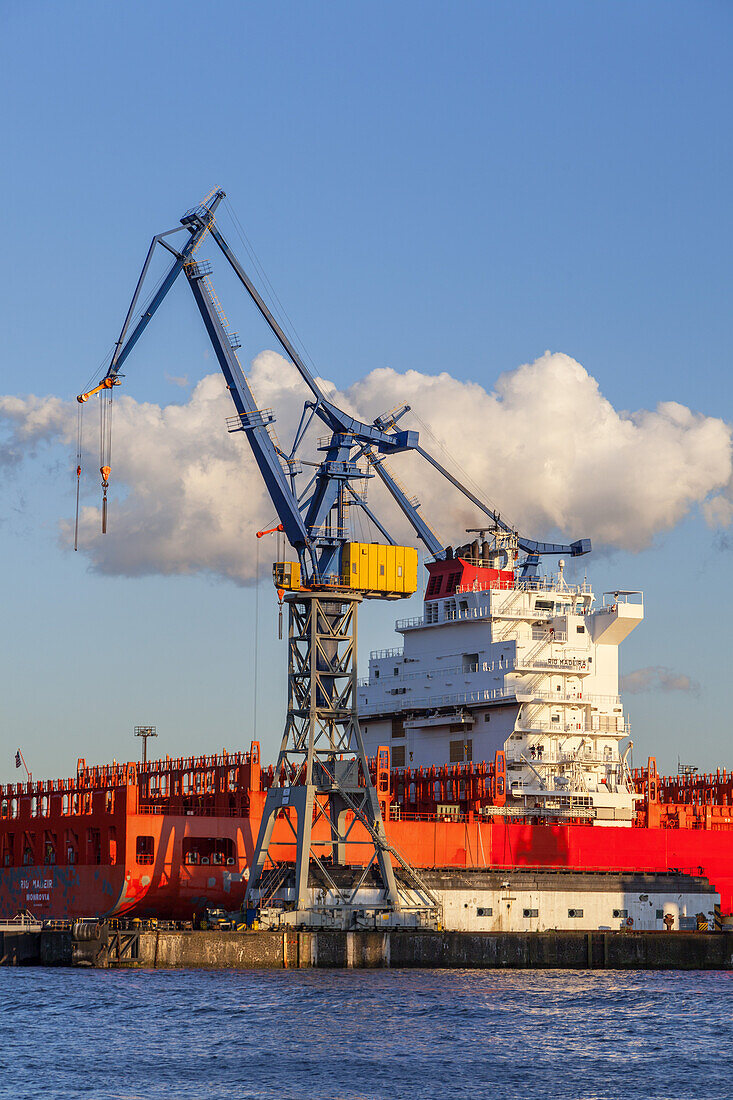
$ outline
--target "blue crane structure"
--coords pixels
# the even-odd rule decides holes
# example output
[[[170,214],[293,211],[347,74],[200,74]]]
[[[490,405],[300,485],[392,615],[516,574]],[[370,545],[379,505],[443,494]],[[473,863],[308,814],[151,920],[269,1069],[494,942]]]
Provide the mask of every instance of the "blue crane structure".
[[[591,551],[590,540],[582,539],[567,545],[531,540],[516,532],[499,515],[466,487],[420,444],[417,431],[398,430],[397,422],[410,408],[406,405],[370,423],[357,420],[329,401],[247,274],[216,222],[215,213],[226,193],[218,189],[198,206],[186,212],[179,227],[154,236],[109,365],[100,385],[77,399],[83,401],[96,392],[120,384],[120,370],[180,274],[185,274],[204,322],[236,410],[236,416],[228,419],[229,431],[245,431],[286,538],[299,558],[302,579],[309,587],[334,584],[341,576],[341,550],[348,537],[343,518],[349,501],[363,508],[389,543],[395,542],[352,485],[366,476],[358,464],[363,457],[375,471],[431,555],[442,556],[446,549],[421,515],[419,502],[409,496],[383,463],[388,456],[405,451],[416,451],[501,530],[516,537],[517,547],[526,553],[525,571],[532,570],[543,555],[579,556]],[[285,453],[267,429],[276,420],[271,410],[259,409],[237,356],[238,338],[228,328],[209,279],[211,264],[196,260],[196,253],[207,236],[216,243],[312,395],[306,402],[290,451]],[[309,485],[299,492],[295,481],[302,468],[298,452],[314,416],[320,419],[332,434]],[[130,332],[130,328],[154,251],[159,244],[175,257],[156,292]],[[168,237],[185,229],[191,234],[180,252],[172,247]]]
[[[186,276],[237,412],[227,422],[229,431],[245,431],[283,532],[299,561],[274,565],[274,579],[289,607],[288,711],[273,785],[268,792],[249,879],[248,904],[260,903],[284,882],[285,871],[274,855],[273,832],[275,818],[285,812],[297,845],[293,878],[294,919],[303,924],[315,910],[309,872],[316,874],[321,923],[325,915],[350,913],[358,903],[357,894],[375,866],[383,884],[381,908],[395,914],[435,914],[435,899],[387,839],[378,792],[372,784],[356,710],[356,608],[363,597],[410,596],[416,585],[386,585],[350,577],[343,564],[351,542],[346,515],[351,504],[362,508],[389,545],[398,549],[390,533],[354,486],[375,471],[429,553],[438,558],[450,553],[420,514],[420,502],[408,495],[384,460],[401,452],[417,452],[487,517],[496,531],[510,537],[514,546],[525,553],[524,575],[533,575],[542,555],[580,556],[591,550],[589,539],[566,544],[537,542],[523,537],[421,446],[417,432],[398,427],[409,408],[406,404],[368,423],[351,416],[329,400],[266,304],[221,231],[215,214],[226,193],[218,189],[182,217],[180,225],[153,238],[105,375],[97,386],[77,398],[83,404],[96,392],[107,398],[121,381],[120,370],[180,274]],[[274,412],[258,407],[237,355],[239,340],[227,323],[210,280],[211,264],[196,257],[206,239],[215,242],[309,390],[291,448],[284,450],[273,433]],[[174,258],[149,302],[135,315],[153,256],[159,246]],[[301,447],[315,417],[323,423],[331,434],[318,446],[324,457],[316,464],[301,458]],[[355,883],[345,884],[333,871],[360,844],[368,849]],[[106,490],[111,468],[102,459],[103,531],[106,523]],[[312,825],[321,816],[328,822],[326,840],[314,841]],[[315,471],[302,490],[297,482],[306,464]],[[169,238],[187,230],[184,246],[175,249]],[[393,864],[402,867],[401,882],[396,881]]]

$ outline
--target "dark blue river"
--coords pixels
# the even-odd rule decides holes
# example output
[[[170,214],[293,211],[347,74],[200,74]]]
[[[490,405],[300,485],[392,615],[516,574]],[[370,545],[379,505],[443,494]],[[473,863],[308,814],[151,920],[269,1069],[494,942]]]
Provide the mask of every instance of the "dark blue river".
[[[0,969],[0,1097],[16,1100],[98,1100],[250,1100],[301,1100],[410,1100],[414,1098],[491,1097],[552,1100],[733,1098],[733,973],[515,971],[320,971],[306,972],[81,971],[34,969]]]

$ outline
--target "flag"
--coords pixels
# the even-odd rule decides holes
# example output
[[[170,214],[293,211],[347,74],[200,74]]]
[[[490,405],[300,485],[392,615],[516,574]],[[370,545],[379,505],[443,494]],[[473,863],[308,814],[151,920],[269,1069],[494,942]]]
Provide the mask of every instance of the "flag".
[[[16,769],[21,768],[22,764],[22,759],[21,755],[20,750],[17,750],[15,756],[15,763]]]

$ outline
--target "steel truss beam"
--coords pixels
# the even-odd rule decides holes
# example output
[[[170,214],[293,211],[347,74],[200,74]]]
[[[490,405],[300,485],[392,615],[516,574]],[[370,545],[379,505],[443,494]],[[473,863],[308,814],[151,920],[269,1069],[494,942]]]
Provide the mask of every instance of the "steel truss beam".
[[[288,710],[273,785],[268,791],[248,883],[248,905],[262,900],[264,867],[268,859],[277,865],[272,838],[277,815],[284,810],[296,841],[295,888],[298,911],[313,909],[308,881],[311,862],[318,866],[327,885],[325,893],[330,907],[354,906],[356,894],[376,865],[382,882],[381,908],[398,912],[403,907],[390,856],[394,854],[410,881],[404,899],[408,908],[434,909],[435,900],[387,840],[378,795],[372,783],[357,714],[356,654],[358,593],[295,593],[287,595],[289,625]],[[346,865],[346,845],[360,845],[366,857],[359,860],[358,881],[345,888],[336,884],[330,868]],[[327,823],[326,840],[313,840],[313,826],[323,821]],[[295,827],[291,819],[291,810],[296,814]]]

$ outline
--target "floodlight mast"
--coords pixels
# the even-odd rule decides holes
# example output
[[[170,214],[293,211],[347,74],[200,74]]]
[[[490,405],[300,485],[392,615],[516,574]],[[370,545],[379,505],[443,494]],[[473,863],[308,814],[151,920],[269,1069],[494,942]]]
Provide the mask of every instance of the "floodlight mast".
[[[436,900],[387,841],[378,795],[372,784],[356,710],[356,609],[362,598],[398,598],[412,595],[418,586],[415,548],[397,546],[385,525],[370,509],[354,484],[376,473],[431,555],[443,557],[446,549],[420,514],[420,501],[410,497],[384,462],[388,456],[415,450],[495,524],[516,536],[518,546],[526,553],[525,573],[535,571],[542,554],[578,556],[591,550],[588,539],[566,545],[539,543],[519,536],[419,444],[418,432],[397,428],[409,405],[367,423],[353,417],[328,400],[234,253],[216,221],[216,212],[226,193],[217,189],[181,218],[181,225],[153,237],[106,373],[98,385],[77,398],[81,403],[120,384],[120,370],[180,274],[185,274],[237,413],[227,421],[229,432],[245,432],[284,533],[299,560],[274,566],[274,580],[289,609],[289,658],[288,713],[273,786],[269,789],[248,887],[248,902],[262,899],[262,875],[271,853],[274,819],[282,810],[297,812],[296,896],[298,913],[313,912],[308,872],[312,863],[319,867],[325,905],[342,914],[355,904],[356,891],[336,882],[328,868],[354,858],[356,844],[368,847],[360,884],[374,865],[378,866],[384,890],[383,907],[395,913],[405,908],[393,870],[393,860],[400,864],[410,885],[412,909],[436,915]],[[195,256],[207,237],[217,245],[310,392],[290,452],[284,451],[272,432],[273,411],[258,406],[237,355],[240,340],[229,327],[209,278],[212,264]],[[391,586],[360,569],[357,546],[350,537],[347,520],[348,505],[360,506],[376,525],[388,544],[377,550],[391,556]],[[326,425],[331,437],[319,446],[323,455],[307,488],[299,493],[296,486],[304,437],[315,416]],[[174,257],[153,297],[133,324],[150,263],[159,245]],[[313,839],[313,816],[327,819],[327,841]],[[178,251],[169,240],[173,234],[187,230],[189,237]],[[322,857],[324,846],[330,853],[328,866]],[[353,752],[353,762],[342,757]]]

